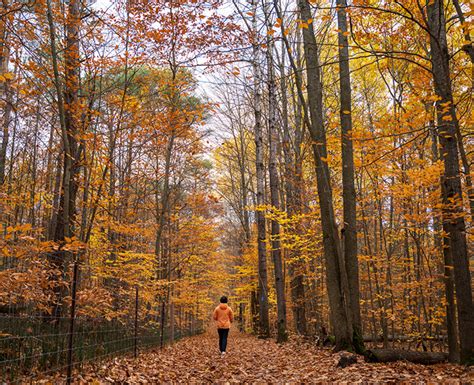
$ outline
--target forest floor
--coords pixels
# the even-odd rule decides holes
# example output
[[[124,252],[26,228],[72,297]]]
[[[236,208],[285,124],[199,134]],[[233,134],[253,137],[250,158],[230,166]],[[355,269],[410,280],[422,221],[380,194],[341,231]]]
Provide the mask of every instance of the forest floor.
[[[128,357],[120,357],[107,362],[102,362],[82,371],[82,375],[76,377],[75,383],[114,384],[202,383],[293,383],[373,383],[406,384],[419,383],[474,384],[474,371],[462,366],[450,364],[441,364],[429,366],[418,365],[407,362],[399,362],[384,364],[366,363],[360,356],[357,363],[343,369],[336,366],[341,354],[334,354],[328,349],[323,349],[299,342],[290,342],[280,345],[272,340],[264,340],[232,330],[230,335],[227,354],[221,358],[217,348],[217,333],[213,330],[201,335],[184,339],[162,350],[151,350],[141,353],[138,360]],[[49,382],[57,383],[50,377]]]

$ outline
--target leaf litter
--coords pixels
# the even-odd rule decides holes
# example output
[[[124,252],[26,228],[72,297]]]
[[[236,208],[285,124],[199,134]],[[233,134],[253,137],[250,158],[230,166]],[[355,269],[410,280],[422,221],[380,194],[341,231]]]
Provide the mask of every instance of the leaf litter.
[[[345,368],[338,368],[337,365],[342,353],[333,353],[330,349],[317,347],[306,342],[294,340],[284,344],[278,344],[272,340],[264,340],[232,330],[229,340],[227,354],[222,358],[217,348],[217,332],[213,330],[200,335],[184,339],[162,349],[154,349],[141,352],[138,359],[125,356],[85,366],[74,379],[74,384],[150,384],[173,383],[203,384],[207,383],[228,384],[242,383],[247,384],[300,384],[304,383],[329,384],[428,384],[474,384],[474,372],[472,368],[447,363],[427,366],[402,361],[389,363],[368,363],[359,355],[356,363]],[[54,384],[65,378],[57,376],[36,382]]]

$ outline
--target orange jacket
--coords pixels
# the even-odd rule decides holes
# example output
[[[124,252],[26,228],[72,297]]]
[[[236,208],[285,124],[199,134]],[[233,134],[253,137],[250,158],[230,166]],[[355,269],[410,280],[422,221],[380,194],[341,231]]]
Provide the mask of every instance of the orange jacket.
[[[216,322],[217,326],[217,328],[222,329],[229,329],[233,320],[233,312],[231,308],[226,304],[222,303],[216,307],[213,314],[213,318]]]

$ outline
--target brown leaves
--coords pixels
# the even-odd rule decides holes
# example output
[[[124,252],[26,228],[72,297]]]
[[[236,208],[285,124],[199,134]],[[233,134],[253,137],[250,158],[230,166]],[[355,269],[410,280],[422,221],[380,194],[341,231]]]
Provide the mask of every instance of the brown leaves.
[[[448,364],[425,366],[402,362],[386,364],[368,364],[359,356],[356,363],[345,368],[337,368],[337,364],[343,353],[333,354],[329,349],[319,349],[309,344],[293,341],[280,346],[271,340],[263,340],[231,330],[227,356],[220,358],[217,347],[217,333],[213,330],[203,335],[183,340],[161,351],[156,350],[141,353],[139,359],[127,358],[116,359],[93,367],[85,368],[81,378],[77,378],[78,382],[109,384],[115,383],[130,384],[163,383],[177,382],[184,383],[289,383],[355,382],[422,383],[430,382],[456,384],[468,382],[472,373],[460,366]]]

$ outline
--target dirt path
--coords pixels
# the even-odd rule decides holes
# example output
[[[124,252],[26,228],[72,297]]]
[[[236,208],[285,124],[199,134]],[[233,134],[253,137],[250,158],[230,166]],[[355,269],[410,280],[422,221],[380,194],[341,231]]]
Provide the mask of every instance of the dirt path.
[[[125,384],[187,383],[325,383],[362,381],[372,383],[440,383],[459,384],[473,382],[472,373],[463,367],[449,364],[425,366],[402,362],[387,364],[366,364],[362,359],[355,365],[342,369],[336,367],[339,356],[325,349],[319,349],[290,342],[281,346],[270,340],[260,340],[254,337],[231,331],[227,355],[221,358],[217,350],[217,333],[213,331],[202,335],[183,340],[161,351],[155,350],[142,353],[138,360],[124,357],[99,365],[78,378],[79,382],[107,384],[114,383]]]

